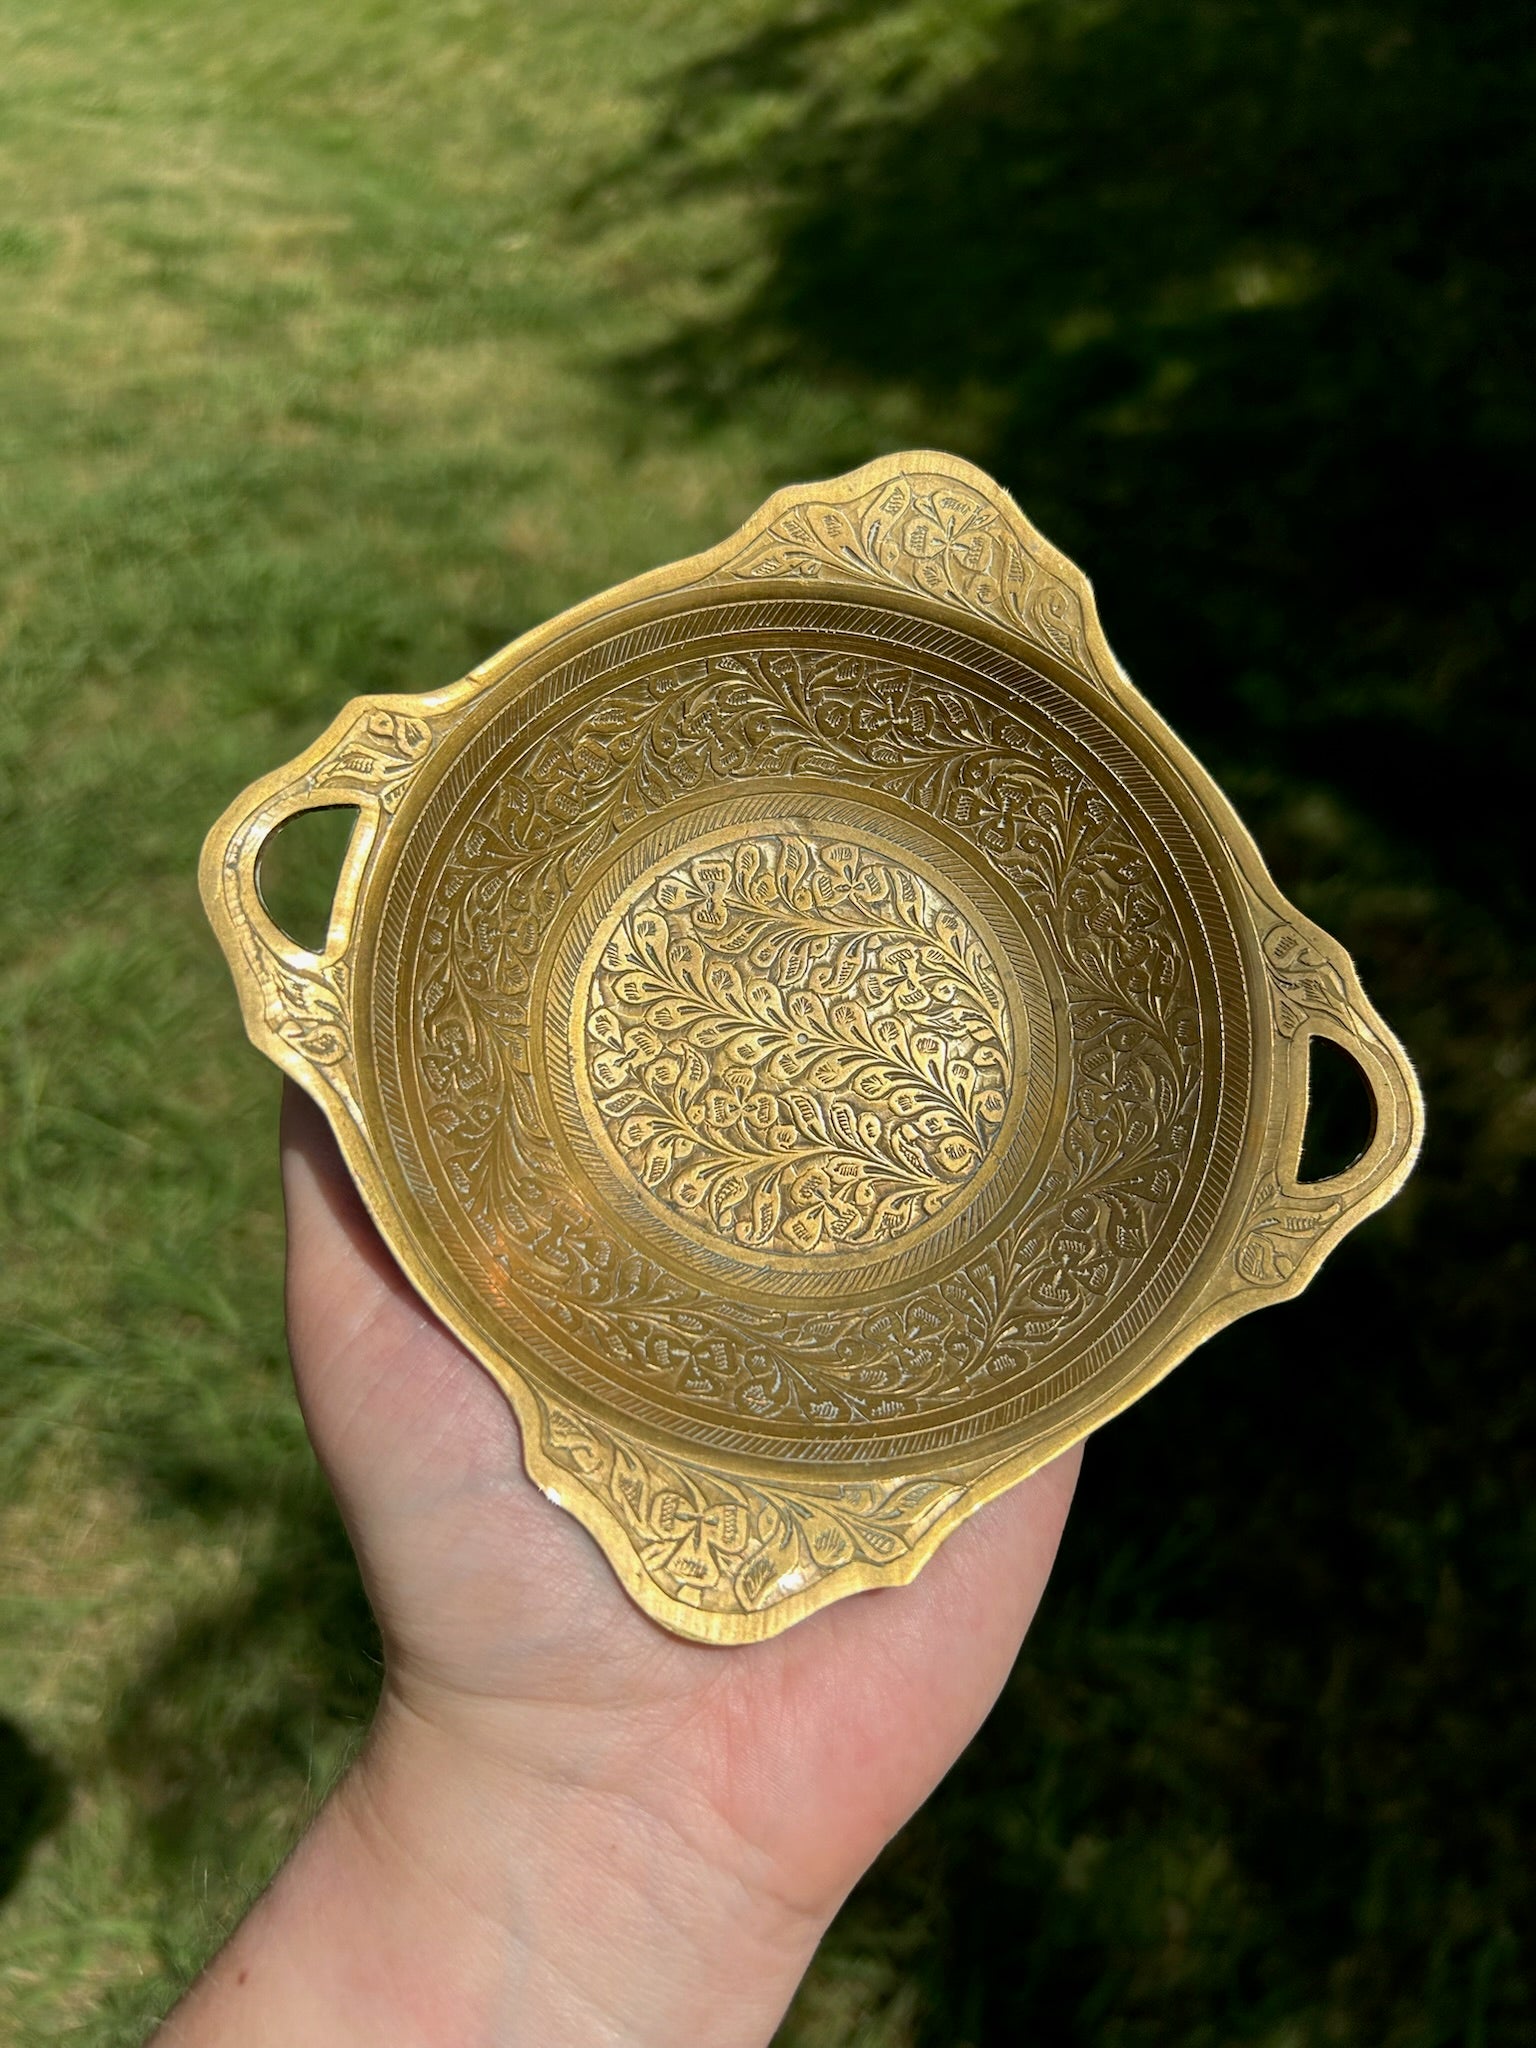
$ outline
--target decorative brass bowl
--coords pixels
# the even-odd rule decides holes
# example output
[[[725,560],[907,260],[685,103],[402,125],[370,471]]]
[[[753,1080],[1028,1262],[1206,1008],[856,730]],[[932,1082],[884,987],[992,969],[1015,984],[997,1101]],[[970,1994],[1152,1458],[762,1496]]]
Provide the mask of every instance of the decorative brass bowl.
[[[1088,584],[983,473],[947,455],[915,452],[776,497],[724,544],[577,606],[437,693],[356,699],[309,750],[241,795],[208,837],[200,881],[255,1043],[320,1101],[380,1229],[416,1288],[507,1391],[535,1482],[590,1529],[635,1600],[671,1630],[720,1644],[764,1638],[845,1593],[909,1580],[960,1520],[1137,1398],[1201,1340],[1248,1309],[1298,1293],[1333,1244],[1400,1187],[1419,1144],[1421,1105],[1407,1057],[1364,998],[1346,954],[1284,901],[1228,803],[1120,671],[1099,629]],[[342,804],[359,809],[324,952],[300,950],[263,910],[257,864],[267,835],[300,810]],[[1311,1038],[1343,1045],[1369,1077],[1377,1129],[1357,1164],[1322,1183],[1298,1180]]]

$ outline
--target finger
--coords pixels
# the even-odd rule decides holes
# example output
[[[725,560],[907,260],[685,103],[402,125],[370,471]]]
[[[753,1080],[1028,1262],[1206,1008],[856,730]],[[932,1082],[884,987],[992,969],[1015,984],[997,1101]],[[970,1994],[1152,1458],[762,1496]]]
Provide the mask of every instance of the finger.
[[[322,1280],[331,1291],[344,1278],[350,1305],[371,1305],[385,1297],[405,1298],[409,1293],[408,1284],[378,1233],[351,1178],[330,1127],[318,1105],[290,1080],[284,1083],[280,1136],[284,1196],[288,1227],[288,1275],[290,1292],[297,1291],[307,1306],[307,1296]]]
[[[367,1473],[350,1469],[359,1436],[377,1476],[398,1487],[404,1464],[415,1468],[435,1450],[448,1450],[466,1483],[487,1472],[522,1471],[515,1419],[500,1389],[460,1342],[438,1321],[407,1280],[369,1217],[321,1111],[290,1082],[285,1090],[281,1142],[288,1243],[288,1312],[296,1385],[308,1425],[331,1475],[353,1487],[367,1483]]]

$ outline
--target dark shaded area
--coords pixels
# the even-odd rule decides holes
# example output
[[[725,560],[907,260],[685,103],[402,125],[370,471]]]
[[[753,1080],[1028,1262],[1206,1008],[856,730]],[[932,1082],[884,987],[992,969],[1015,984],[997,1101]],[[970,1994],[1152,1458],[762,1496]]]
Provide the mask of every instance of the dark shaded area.
[[[896,35],[903,9],[865,3],[817,5],[676,78],[651,150],[587,200],[589,220],[646,196],[737,184],[755,203],[768,251],[727,318],[694,324],[616,374],[652,395],[674,431],[809,389],[846,398],[823,445],[788,451],[800,473],[818,474],[877,453],[866,422],[904,406],[913,439],[956,447],[999,475],[1045,532],[1092,568],[1108,633],[1136,679],[1234,793],[1285,889],[1343,939],[1421,1066],[1431,1115],[1427,1157],[1407,1196],[1348,1243],[1303,1302],[1244,1321],[1093,1442],[1058,1581],[1026,1661],[979,1743],[846,1909],[832,1954],[883,1956],[925,1980],[925,2044],[1043,2042],[1113,2048],[1339,2041],[1385,2048],[1530,2040],[1536,1994],[1516,1933],[1536,1924],[1527,1849],[1536,1817],[1530,1646],[1536,1549],[1531,1222],[1536,1182],[1531,879],[1533,576],[1524,501],[1536,433],[1536,306],[1525,245],[1536,186],[1535,63],[1528,10],[1506,3],[1147,0],[1088,9],[1058,0],[1016,7],[941,78],[922,39]]]
[[[103,1759],[133,1789],[136,1830],[170,1891],[194,1895],[187,1909],[157,1930],[158,1974],[112,1987],[104,2002],[126,2043],[140,2041],[181,1995],[262,1890],[325,1795],[357,1746],[372,1716],[383,1666],[379,1638],[343,1525],[294,1416],[286,1457],[232,1435],[210,1452],[195,1413],[169,1403],[158,1427],[121,1451],[126,1474],[151,1514],[193,1527],[201,1544],[229,1543],[241,1556],[234,1591],[185,1604],[119,1695],[104,1734]]]
[[[1343,1171],[1358,1162],[1368,1148],[1376,1131],[1375,1109],[1367,1078],[1355,1057],[1329,1039],[1317,1035],[1308,1048],[1308,1108],[1299,1164],[1299,1178],[1304,1181],[1322,1180]]]
[[[334,1730],[362,1732],[372,1714],[382,1662],[377,1633],[346,1535],[325,1483],[309,1458],[297,1454],[281,1468],[272,1460],[254,1486],[248,1469],[206,1460],[171,1427],[165,1431],[158,1456],[140,1465],[138,1478],[156,1512],[194,1514],[200,1527],[216,1533],[224,1522],[243,1536],[258,1492],[274,1532],[256,1554],[246,1552],[237,1593],[183,1616],[117,1703],[108,1747],[113,1764],[134,1782],[153,1849],[167,1872],[182,1873],[200,1863],[227,1870],[230,1842],[272,1810],[274,1786],[307,1784],[316,1805],[328,1787],[314,1778],[317,1753],[342,1760]],[[257,1867],[236,1878],[264,1882],[272,1854],[289,1846],[284,1837],[256,1842]]]
[[[67,1807],[67,1788],[63,1776],[12,1720],[0,1716],[0,1903],[11,1893],[21,1876],[32,1848],[62,1821]]]

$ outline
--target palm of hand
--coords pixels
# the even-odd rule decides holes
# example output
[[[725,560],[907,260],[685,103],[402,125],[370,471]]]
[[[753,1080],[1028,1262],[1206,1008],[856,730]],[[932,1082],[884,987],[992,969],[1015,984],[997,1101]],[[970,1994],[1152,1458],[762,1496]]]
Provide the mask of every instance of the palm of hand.
[[[290,1232],[289,1313],[296,1380],[311,1437],[341,1504],[385,1640],[388,1688],[409,1708],[461,1740],[519,1756],[521,1767],[638,1802],[684,1838],[714,1830],[740,1847],[763,1891],[807,1913],[826,1913],[939,1778],[975,1730],[1006,1676],[1045,1583],[1075,1482],[1078,1454],[1065,1456],[982,1511],[945,1544],[911,1587],[846,1599],[764,1644],[724,1651],[675,1640],[633,1607],[585,1531],[543,1499],[524,1475],[515,1421],[499,1389],[413,1295],[366,1217],[319,1112],[291,1088],[285,1116],[284,1161]]]

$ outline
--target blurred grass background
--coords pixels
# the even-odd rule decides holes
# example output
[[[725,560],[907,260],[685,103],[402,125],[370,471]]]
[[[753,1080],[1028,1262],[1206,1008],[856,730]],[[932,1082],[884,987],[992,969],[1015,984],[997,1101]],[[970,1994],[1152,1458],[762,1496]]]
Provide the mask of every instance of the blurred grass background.
[[[10,0],[0,17],[0,1188],[0,2040],[135,2042],[268,1876],[365,1724],[378,1671],[369,1618],[289,1397],[281,1336],[273,1075],[249,1049],[192,887],[199,836],[234,791],[307,741],[349,693],[438,685],[556,607],[723,534],[772,488],[911,443],[949,446],[990,466],[1049,535],[1090,566],[1116,650],[1240,802],[1285,889],[1343,939],[1422,1067],[1432,1118],[1426,1162],[1405,1197],[1340,1250],[1304,1301],[1239,1324],[1093,1442],[1059,1577],[1014,1681],[980,1741],[849,1903],[783,2031],[785,2047],[1499,2048],[1535,2038],[1531,1621],[1536,1548],[1529,1227],[1536,1142],[1531,935],[1533,298],[1524,243],[1536,188],[1529,12],[1507,0],[463,0],[268,0]],[[313,860],[289,884],[318,916],[327,879]]]

